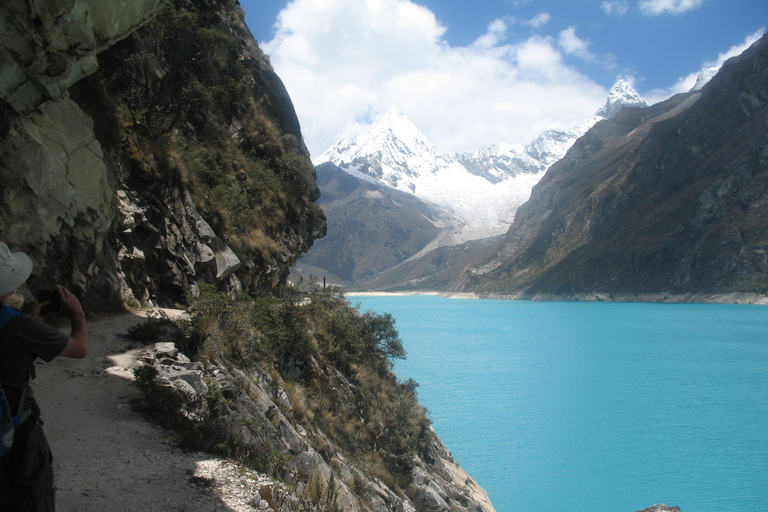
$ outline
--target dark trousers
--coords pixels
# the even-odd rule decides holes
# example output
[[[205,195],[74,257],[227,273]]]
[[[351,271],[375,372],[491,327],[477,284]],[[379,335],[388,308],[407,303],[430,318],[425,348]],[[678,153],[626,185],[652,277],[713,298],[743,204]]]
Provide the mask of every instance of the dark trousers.
[[[42,423],[38,421],[31,421],[29,426],[24,426],[18,431],[12,448],[4,457],[0,458],[0,512],[55,512],[55,489],[53,477],[52,455],[42,427]]]

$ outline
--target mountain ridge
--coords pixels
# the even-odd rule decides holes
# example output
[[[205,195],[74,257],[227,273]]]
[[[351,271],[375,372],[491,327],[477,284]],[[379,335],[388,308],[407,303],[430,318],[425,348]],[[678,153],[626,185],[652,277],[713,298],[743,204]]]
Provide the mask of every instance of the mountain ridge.
[[[619,80],[611,90],[605,104],[594,114],[569,130],[546,130],[535,139],[525,144],[495,143],[471,152],[457,153],[442,153],[418,129],[403,112],[393,106],[364,133],[353,137],[345,136],[312,162],[316,165],[329,162],[351,173],[359,172],[379,181],[384,185],[413,194],[421,199],[435,204],[453,214],[459,221],[455,228],[462,241],[496,236],[506,231],[511,223],[517,207],[526,200],[532,187],[550,166],[564,156],[568,148],[596,122],[612,115],[625,106],[648,105],[626,80]]]
[[[767,234],[764,223],[768,201],[766,187],[767,164],[764,156],[767,144],[764,127],[768,97],[768,43],[765,36],[740,56],[729,60],[709,83],[699,90],[681,94],[646,109],[628,109],[596,125],[570,149],[565,158],[553,166],[532,191],[531,199],[518,210],[518,215],[495,255],[469,267],[450,287],[455,290],[498,293],[521,298],[570,298],[601,297],[616,300],[633,296],[724,296],[735,293],[759,298],[768,292]]]
[[[397,285],[375,275],[444,246],[455,246],[459,249],[448,251],[450,261],[469,263],[462,252],[476,254],[478,244],[461,245],[467,242],[497,237],[504,234],[513,221],[517,207],[527,201],[531,190],[550,166],[561,158],[577,138],[602,118],[595,115],[586,119],[571,131],[548,130],[527,144],[496,143],[467,153],[441,153],[399,109],[392,107],[365,134],[355,137],[344,137],[314,161],[321,191],[320,201],[328,216],[328,233],[299,263],[293,274],[316,275],[326,270],[335,281],[350,287],[358,280],[360,286]],[[380,211],[382,198],[374,199],[361,195],[345,200],[334,190],[327,189],[323,176],[333,172],[336,180],[343,178],[338,171],[360,181],[359,189],[377,187],[382,197],[390,197],[395,190],[423,203],[418,209],[431,211],[433,219],[439,217],[440,221],[429,228],[422,226],[420,235],[415,234],[416,225],[405,220],[411,214],[417,219],[421,214],[411,210],[415,204],[411,200],[397,216],[391,214],[396,202],[389,205],[382,218],[374,218],[373,211]],[[619,105],[645,103],[626,81],[618,81],[600,110],[614,112]],[[414,282],[414,270],[406,271],[402,268],[386,276],[411,274],[408,280]],[[393,231],[406,234],[407,246],[397,247],[406,239],[388,236]],[[429,232],[435,237],[428,241],[422,235]],[[480,244],[484,255],[490,242]],[[438,278],[436,282],[447,284],[451,279]],[[415,268],[433,268],[415,262]],[[381,255],[381,261],[376,261],[375,254]],[[418,239],[422,246],[412,245]]]

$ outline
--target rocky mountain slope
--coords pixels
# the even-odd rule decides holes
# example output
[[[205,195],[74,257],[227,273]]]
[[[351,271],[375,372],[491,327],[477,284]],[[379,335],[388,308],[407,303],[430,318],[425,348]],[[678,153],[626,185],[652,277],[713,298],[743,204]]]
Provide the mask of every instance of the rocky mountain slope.
[[[89,308],[115,308],[126,302],[171,304],[196,291],[199,282],[209,282],[226,289],[279,290],[285,283],[289,266],[325,232],[325,218],[315,202],[319,194],[308,153],[302,142],[298,121],[286,91],[245,26],[236,0],[164,3],[150,0],[128,7],[99,2],[77,4],[16,1],[2,2],[3,37],[0,49],[0,175],[5,183],[0,211],[0,235],[12,248],[29,252],[36,266],[27,293],[57,283],[66,284],[81,296]]]
[[[398,383],[386,365],[369,365],[363,361],[380,350],[374,345],[366,346],[360,354],[353,349],[343,354],[327,350],[335,346],[326,336],[336,337],[335,343],[367,344],[370,339],[364,331],[355,332],[356,339],[347,338],[343,331],[356,330],[352,323],[383,320],[370,314],[345,317],[346,303],[326,295],[314,295],[306,308],[324,310],[341,308],[329,323],[317,323],[300,314],[281,328],[300,330],[307,326],[320,347],[283,355],[278,370],[258,363],[249,365],[246,373],[223,356],[204,360],[205,364],[191,361],[173,343],[175,327],[167,330],[169,342],[157,343],[145,352],[135,376],[153,416],[176,426],[194,446],[208,446],[216,453],[229,453],[254,470],[271,475],[281,484],[271,485],[275,501],[289,501],[279,510],[382,511],[403,511],[430,510],[490,512],[494,511],[486,493],[457,463],[432,430],[410,383]],[[216,310],[217,322],[228,325],[237,320],[223,309]],[[254,500],[269,499],[263,486]],[[228,350],[230,358],[238,351]]]
[[[327,276],[335,283],[348,283],[369,278],[411,257],[436,239],[452,236],[451,225],[457,221],[439,207],[420,200],[413,195],[390,187],[383,187],[375,181],[362,175],[358,178],[330,163],[325,163],[316,167],[318,182],[322,192],[319,202],[323,207],[327,216],[333,220],[329,223],[325,243],[318,243],[313,250],[302,258],[299,266],[303,273]]]
[[[525,298],[549,297],[566,298],[601,297],[617,299],[648,298],[685,298],[734,293],[765,295],[768,291],[768,232],[765,221],[768,210],[768,143],[766,125],[768,110],[768,37],[764,37],[739,57],[729,60],[705,87],[648,108],[625,109],[610,119],[597,124],[571,148],[563,160],[552,166],[532,193],[530,201],[521,206],[503,244],[494,255],[472,266],[451,285],[454,290],[489,292]]]
[[[398,109],[392,108],[365,133],[356,137],[345,137],[315,160],[322,194],[320,201],[328,215],[328,234],[297,266],[297,274],[326,277],[351,289],[442,289],[474,258],[486,255],[496,236],[506,232],[519,205],[526,201],[534,184],[540,180],[547,168],[561,158],[576,139],[599,120],[611,116],[624,106],[647,106],[645,102],[627,82],[619,81],[612,89],[605,103],[596,114],[569,131],[548,130],[528,144],[497,143],[473,152],[458,154],[442,154]],[[381,197],[393,197],[398,191],[402,193],[383,208]],[[327,182],[321,177],[337,169]],[[343,190],[338,188],[339,180],[348,184]],[[421,212],[432,212],[424,218]]]

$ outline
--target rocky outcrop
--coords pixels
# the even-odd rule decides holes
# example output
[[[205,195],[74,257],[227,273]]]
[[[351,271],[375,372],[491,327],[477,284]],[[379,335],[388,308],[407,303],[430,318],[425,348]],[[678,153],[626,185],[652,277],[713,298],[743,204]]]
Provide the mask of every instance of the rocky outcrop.
[[[284,287],[290,266],[325,232],[325,218],[315,202],[320,194],[289,96],[247,29],[236,1],[121,2],[8,0],[0,5],[0,178],[4,183],[0,208],[0,237],[16,250],[28,252],[36,265],[24,295],[59,282],[75,291],[88,309],[118,308],[123,304],[175,304],[205,281],[235,294],[244,288],[266,292]],[[207,198],[212,192],[261,215],[250,217],[229,207],[216,209]],[[210,104],[212,91],[226,90],[227,97]],[[122,78],[121,71],[134,78],[147,71],[140,84]],[[160,111],[163,118],[173,117],[172,124],[156,123]],[[190,88],[201,94],[192,106]],[[216,172],[217,183],[202,182]],[[196,161],[186,157],[194,147]],[[264,180],[265,173],[278,177]],[[195,68],[190,62],[206,63]]]
[[[195,422],[204,402],[212,400],[212,396],[218,397],[215,429],[211,434],[254,452],[263,451],[266,445],[287,462],[281,469],[283,478],[299,497],[311,495],[332,508],[334,504],[348,512],[372,510],[376,512],[414,512],[418,510],[468,512],[494,512],[486,492],[453,460],[449,451],[437,438],[431,451],[429,463],[416,456],[412,477],[414,501],[392,490],[380,479],[371,476],[361,469],[360,461],[340,447],[317,446],[318,439],[324,439],[321,432],[309,433],[300,423],[293,421],[285,414],[293,405],[282,378],[258,367],[247,373],[219,360],[192,362],[170,342],[159,342],[144,351],[141,359],[145,365],[158,371],[155,381],[158,388],[150,393],[163,404],[184,403],[183,410],[190,422]],[[339,374],[334,374],[332,385],[351,390],[355,387]],[[271,486],[275,483],[265,479],[262,488]],[[318,496],[313,494],[315,488],[326,489]],[[271,454],[273,461],[282,458]],[[329,495],[333,497],[331,502],[326,501]]]
[[[26,115],[48,100],[60,101],[66,99],[68,87],[98,70],[97,54],[129,34],[152,18],[162,4],[161,0],[144,0],[128,2],[51,1],[7,0],[0,5],[0,65],[3,71],[0,75],[0,96],[17,114]]]
[[[98,273],[95,263],[101,259],[106,235],[115,216],[112,203],[115,188],[108,181],[109,172],[103,149],[94,132],[94,122],[68,95],[69,87],[97,70],[97,54],[152,18],[160,5],[160,0],[150,0],[131,4],[96,2],[34,2],[10,0],[0,5],[0,128],[0,177],[4,184],[0,209],[0,233],[6,242],[29,253],[34,261],[38,287],[62,281],[81,293],[87,289],[89,278]]]
[[[645,509],[638,511],[639,512],[681,512],[681,509],[678,507],[669,507],[663,504],[657,504]]]
[[[768,235],[764,220],[768,214],[768,167],[765,122],[768,115],[768,37],[764,37],[742,55],[729,61],[702,90],[680,95],[646,109],[626,109],[597,125],[575,143],[564,159],[552,166],[521,208],[497,253],[469,267],[451,286],[455,290],[483,292],[521,298],[558,298],[624,300],[642,300],[648,297],[667,300],[712,300],[740,293],[743,300],[758,300],[768,294]]]

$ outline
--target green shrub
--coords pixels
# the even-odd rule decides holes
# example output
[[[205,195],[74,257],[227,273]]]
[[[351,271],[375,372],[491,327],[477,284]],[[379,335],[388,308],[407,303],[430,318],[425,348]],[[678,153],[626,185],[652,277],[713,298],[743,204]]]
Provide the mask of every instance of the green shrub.
[[[392,372],[392,359],[406,356],[391,314],[362,313],[351,307],[338,290],[312,293],[307,303],[300,294],[288,294],[282,297],[241,295],[235,299],[204,284],[198,297],[189,298],[191,319],[178,332],[198,351],[192,357],[225,360],[246,371],[259,366],[272,372],[275,387],[284,386],[292,406],[284,408],[286,417],[303,425],[311,436],[316,434],[316,448],[330,461],[333,453],[340,449],[366,462],[366,471],[387,476],[391,484],[405,490],[410,482],[414,455],[429,461],[434,437],[426,411],[417,401],[417,383],[411,379],[400,384]],[[215,382],[208,382],[209,395],[198,403],[184,404],[153,382],[151,370],[138,369],[137,378],[143,391],[169,404],[168,409],[179,413],[180,418],[173,415],[165,422],[185,432],[182,437],[193,444],[246,461],[252,468],[276,474],[284,463],[266,426],[253,423],[246,425],[254,441],[247,444],[235,439],[222,438],[217,425],[226,418],[229,405]],[[167,318],[156,318],[137,330],[144,337],[155,337],[166,330]],[[321,503],[334,509],[334,491],[322,481]]]
[[[230,361],[237,366],[245,370],[250,370],[257,364],[272,357],[271,341],[261,333],[253,323],[253,313],[250,302],[245,295],[233,300],[225,293],[216,291],[213,286],[204,284],[198,297],[189,297],[192,319],[190,323],[193,333],[191,337],[202,340],[199,350],[203,356],[213,359],[220,357]]]

